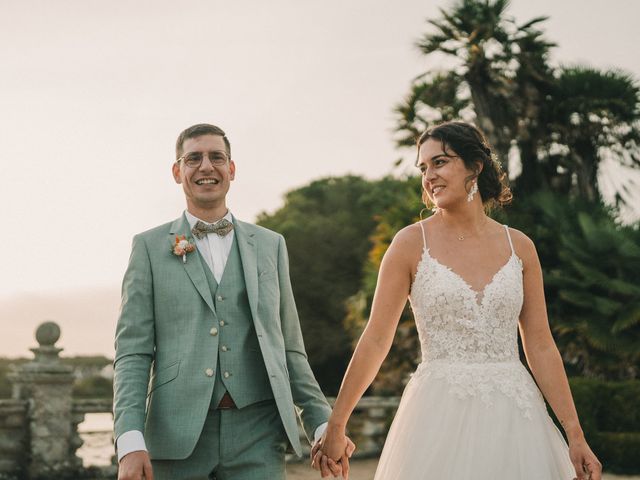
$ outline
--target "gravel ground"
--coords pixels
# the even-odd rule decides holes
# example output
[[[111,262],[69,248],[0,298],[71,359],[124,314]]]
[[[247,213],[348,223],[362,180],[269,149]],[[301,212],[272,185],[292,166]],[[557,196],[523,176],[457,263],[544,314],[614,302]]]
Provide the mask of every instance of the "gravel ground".
[[[349,478],[351,480],[372,480],[374,475],[378,459],[371,459],[369,460],[356,460],[351,462],[351,472]],[[304,463],[291,463],[287,465],[287,480],[317,480],[321,477],[318,472],[310,468],[305,461]],[[609,474],[605,474],[602,480],[640,480],[640,476],[620,476]]]

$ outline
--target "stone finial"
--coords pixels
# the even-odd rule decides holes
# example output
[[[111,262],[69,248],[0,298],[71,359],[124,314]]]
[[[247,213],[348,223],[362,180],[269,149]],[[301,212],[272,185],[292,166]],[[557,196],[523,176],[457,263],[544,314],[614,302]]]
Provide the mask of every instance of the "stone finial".
[[[36,331],[35,336],[40,346],[54,346],[60,337],[61,331],[59,325],[52,321],[48,321],[39,325]]]
[[[57,364],[59,359],[58,354],[64,349],[55,347],[55,344],[60,337],[61,330],[57,323],[50,320],[39,325],[36,331],[35,336],[39,344],[39,347],[29,349],[36,355],[34,360],[36,364],[46,364],[53,365]]]

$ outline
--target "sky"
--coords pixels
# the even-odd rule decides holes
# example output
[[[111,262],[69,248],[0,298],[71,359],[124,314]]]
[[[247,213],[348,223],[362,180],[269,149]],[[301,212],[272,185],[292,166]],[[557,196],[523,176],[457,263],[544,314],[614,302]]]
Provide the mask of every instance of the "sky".
[[[350,173],[376,179],[392,171],[394,160],[414,154],[393,147],[394,106],[401,101],[415,75],[442,67],[441,59],[425,59],[414,45],[427,28],[426,18],[435,18],[451,1],[310,0],[224,1],[215,0],[110,2],[91,0],[0,0],[0,159],[2,167],[0,193],[1,251],[0,303],[0,356],[22,356],[33,343],[33,328],[47,318],[63,325],[62,343],[67,354],[112,353],[121,279],[127,264],[133,234],[177,218],[185,207],[180,187],[174,183],[170,171],[177,134],[189,125],[204,122],[220,125],[230,138],[237,171],[228,199],[229,208],[238,218],[252,222],[261,211],[271,212],[282,206],[284,193],[318,178]],[[640,79],[639,35],[633,21],[640,17],[640,2],[633,0],[512,0],[510,12],[521,23],[540,15],[551,16],[544,25],[549,39],[559,44],[552,56],[554,64],[586,64],[600,68],[620,68]]]

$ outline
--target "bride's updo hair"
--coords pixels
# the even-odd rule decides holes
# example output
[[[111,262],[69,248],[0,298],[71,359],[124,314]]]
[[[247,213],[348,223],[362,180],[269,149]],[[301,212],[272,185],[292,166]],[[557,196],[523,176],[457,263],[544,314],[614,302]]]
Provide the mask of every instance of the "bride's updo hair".
[[[508,180],[497,157],[493,152],[483,133],[475,126],[464,122],[453,121],[440,124],[424,132],[419,138],[417,144],[418,148],[429,139],[434,139],[441,142],[443,151],[452,150],[462,159],[467,169],[475,172],[466,179],[466,190],[470,190],[470,183],[477,178],[478,188],[484,207],[489,208],[495,205],[503,206],[511,202],[512,194],[508,184]],[[429,197],[423,194],[427,207],[431,207]],[[482,164],[482,169],[478,169],[478,163]]]

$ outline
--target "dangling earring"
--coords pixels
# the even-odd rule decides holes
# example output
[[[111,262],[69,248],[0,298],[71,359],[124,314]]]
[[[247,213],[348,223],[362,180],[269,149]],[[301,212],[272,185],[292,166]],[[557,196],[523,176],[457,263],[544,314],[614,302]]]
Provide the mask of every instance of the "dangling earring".
[[[473,185],[467,196],[467,202],[471,202],[478,191],[478,186],[477,181],[476,179],[473,183]]]

